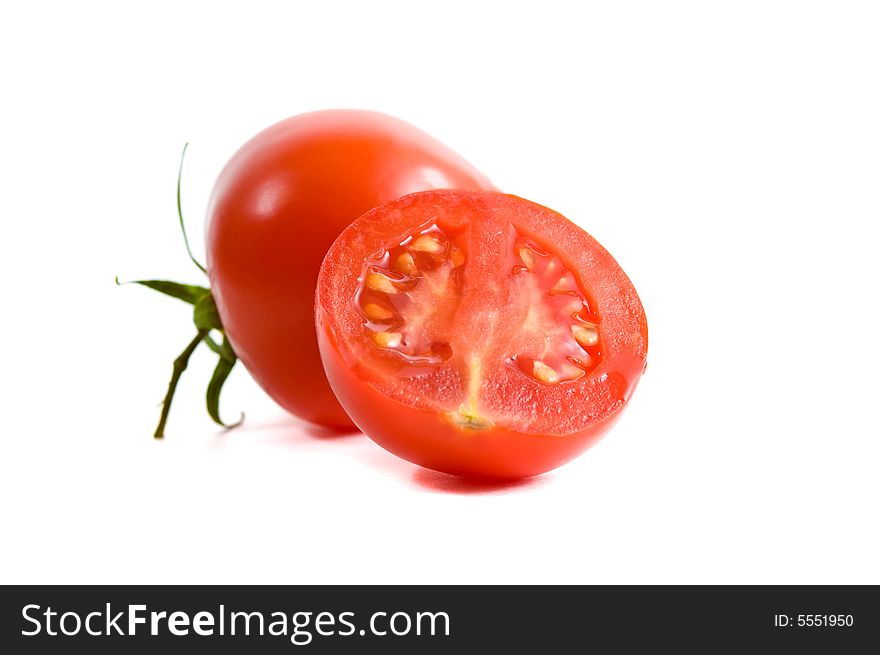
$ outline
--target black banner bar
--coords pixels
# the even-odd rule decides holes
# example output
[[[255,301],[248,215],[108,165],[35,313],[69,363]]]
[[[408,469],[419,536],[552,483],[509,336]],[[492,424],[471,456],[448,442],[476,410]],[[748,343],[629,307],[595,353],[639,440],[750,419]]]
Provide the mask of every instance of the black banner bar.
[[[493,652],[570,652],[599,649],[605,652],[644,652],[646,642],[665,652],[717,652],[718,647],[747,649],[751,652],[853,652],[880,643],[880,604],[876,587],[808,586],[749,586],[597,587],[499,586],[491,587],[431,586],[22,586],[0,588],[1,653],[87,652],[91,653],[160,652],[337,653],[353,652],[418,653],[471,652],[463,649],[490,647]]]

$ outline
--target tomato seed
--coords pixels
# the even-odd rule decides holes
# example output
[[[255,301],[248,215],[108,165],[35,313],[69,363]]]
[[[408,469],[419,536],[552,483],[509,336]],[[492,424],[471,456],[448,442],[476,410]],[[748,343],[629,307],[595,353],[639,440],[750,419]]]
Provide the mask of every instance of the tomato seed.
[[[402,337],[400,333],[392,332],[380,332],[373,334],[373,339],[375,343],[381,347],[388,348],[395,348],[400,346],[402,342]]]
[[[572,325],[571,330],[573,336],[580,346],[585,348],[595,346],[598,342],[598,333],[596,325]]]
[[[394,268],[403,274],[412,276],[418,273],[418,269],[413,258],[412,254],[408,252],[404,252],[397,257],[394,264]]]
[[[533,374],[541,381],[548,384],[556,384],[559,380],[559,376],[555,369],[554,369],[543,362],[536,360],[533,364]]]
[[[434,237],[427,235],[421,235],[413,240],[409,247],[413,250],[419,252],[426,252],[432,254],[440,254],[444,251],[444,247]]]
[[[363,307],[364,311],[368,318],[377,321],[386,320],[393,317],[393,312],[388,309],[387,308],[375,303],[366,303]]]
[[[385,293],[390,294],[397,293],[397,290],[393,283],[388,278],[376,273],[371,273],[367,275],[365,283],[368,288]]]
[[[550,294],[559,294],[573,292],[577,292],[576,286],[569,274],[565,272],[551,289]]]

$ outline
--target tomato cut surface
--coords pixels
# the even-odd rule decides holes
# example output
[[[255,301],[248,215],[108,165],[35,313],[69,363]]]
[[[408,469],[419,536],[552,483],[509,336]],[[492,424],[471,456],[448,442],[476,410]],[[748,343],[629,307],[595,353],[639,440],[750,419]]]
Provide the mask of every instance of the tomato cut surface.
[[[634,286],[610,255],[585,232],[555,212],[525,200],[495,192],[435,191],[409,195],[368,212],[339,236],[322,265],[317,295],[318,340],[327,375],[343,407],[364,432],[390,451],[425,467],[456,474],[481,477],[521,477],[540,473],[563,464],[594,442],[617,418],[645,367],[648,326]]]

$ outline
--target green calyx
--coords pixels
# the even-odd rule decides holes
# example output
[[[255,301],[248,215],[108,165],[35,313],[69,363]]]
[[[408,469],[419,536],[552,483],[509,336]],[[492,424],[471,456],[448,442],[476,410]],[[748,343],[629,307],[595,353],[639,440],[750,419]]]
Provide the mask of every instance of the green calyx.
[[[193,322],[197,333],[174,361],[172,375],[162,405],[161,417],[154,433],[156,439],[163,438],[168,415],[179,380],[198,346],[203,343],[219,357],[207,389],[206,400],[207,412],[214,422],[228,429],[239,426],[244,421],[244,414],[234,423],[229,424],[222,421],[219,414],[219,401],[222,388],[238,359],[227,338],[210,288],[162,280],[136,280],[125,284],[137,284],[193,305]],[[180,194],[183,162],[188,143],[182,152],[177,185],[177,203],[179,222],[188,255],[201,272],[206,274],[206,270],[192,254],[183,221]],[[220,335],[219,341],[211,335],[216,333]],[[116,285],[123,284],[116,278]]]

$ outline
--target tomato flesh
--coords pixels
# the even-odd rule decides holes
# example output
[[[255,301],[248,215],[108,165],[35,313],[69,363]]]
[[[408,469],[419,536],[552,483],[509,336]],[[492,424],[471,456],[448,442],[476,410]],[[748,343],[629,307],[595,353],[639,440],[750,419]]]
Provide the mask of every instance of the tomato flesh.
[[[362,213],[389,200],[417,191],[448,187],[477,189],[493,188],[490,181],[444,145],[404,121],[371,111],[334,110],[309,113],[286,119],[255,136],[234,155],[217,179],[208,212],[208,267],[212,291],[228,338],[249,372],[273,399],[293,414],[314,423],[342,429],[353,426],[327,383],[318,353],[313,312],[316,282],[322,259],[338,234]]]
[[[560,215],[522,199],[491,192],[437,191],[410,195],[366,213],[338,238],[326,257],[318,284],[317,313],[319,346],[331,384],[355,423],[382,446],[425,467],[457,474],[482,477],[523,477],[555,468],[593,443],[619,415],[644,368],[647,349],[647,327],[641,304],[629,280],[609,254],[585,232]]]

